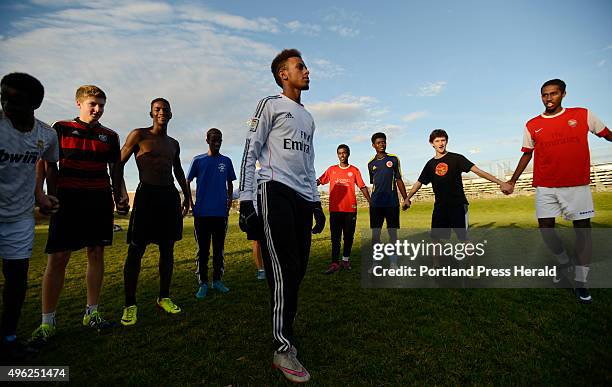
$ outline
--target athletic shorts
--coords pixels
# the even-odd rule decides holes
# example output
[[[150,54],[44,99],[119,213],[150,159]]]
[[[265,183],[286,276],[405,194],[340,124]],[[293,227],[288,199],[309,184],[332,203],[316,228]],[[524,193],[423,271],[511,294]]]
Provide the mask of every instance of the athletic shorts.
[[[0,222],[0,258],[5,259],[22,259],[31,258],[34,238],[35,220],[31,216],[24,219],[13,222]]]
[[[386,221],[387,228],[400,228],[399,213],[399,206],[394,207],[370,207],[370,228],[375,229],[382,228],[384,221]]]
[[[536,187],[536,215],[538,219],[547,218],[554,218],[562,215],[567,220],[572,221],[592,218],[595,214],[591,191],[589,185],[553,188],[545,187]]]
[[[467,240],[468,218],[468,205],[464,204],[449,206],[435,206],[432,214],[431,233],[431,237],[434,239],[449,239],[451,234],[451,229],[454,230],[459,240]]]
[[[164,186],[159,186],[140,183],[135,194],[133,208],[131,214],[129,226],[127,234],[127,243],[141,246],[145,246],[150,243],[158,244],[163,243],[174,242],[182,239],[183,223],[180,195],[174,185]]]
[[[102,246],[112,245],[113,235],[113,218],[114,205],[111,190],[91,190],[63,189],[56,192],[60,205],[58,212],[52,215],[50,219],[48,238],[45,253],[52,253],[78,250],[85,247]]]
[[[247,240],[252,241],[260,241],[264,239],[263,228],[263,227],[257,227],[257,229],[255,230],[251,230],[249,229],[246,234],[247,236]],[[261,226],[261,221],[259,225],[260,226]]]

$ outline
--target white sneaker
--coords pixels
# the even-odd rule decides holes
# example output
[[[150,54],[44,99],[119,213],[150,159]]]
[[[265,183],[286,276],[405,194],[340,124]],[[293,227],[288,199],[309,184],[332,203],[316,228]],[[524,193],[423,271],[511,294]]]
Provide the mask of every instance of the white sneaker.
[[[290,349],[289,351],[283,352],[274,351],[272,367],[279,369],[288,380],[295,383],[303,383],[310,380],[310,374],[299,361],[296,356],[297,350],[293,351]]]

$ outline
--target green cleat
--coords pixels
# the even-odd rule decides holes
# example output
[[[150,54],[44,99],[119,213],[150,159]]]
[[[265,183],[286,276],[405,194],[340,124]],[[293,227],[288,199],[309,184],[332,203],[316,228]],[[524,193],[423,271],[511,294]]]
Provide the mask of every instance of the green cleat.
[[[125,326],[130,326],[136,324],[137,320],[137,305],[133,305],[128,307],[124,307],[123,314],[121,320],[121,324]]]
[[[87,326],[92,328],[99,332],[112,327],[113,324],[104,319],[97,310],[92,312],[92,313],[88,315],[84,315],[82,323],[83,323],[83,326]]]
[[[49,339],[56,333],[56,327],[48,324],[41,324],[32,334],[30,341],[28,343],[29,346],[37,350],[41,348],[47,344]]]
[[[157,306],[161,309],[170,314],[176,314],[181,312],[181,308],[173,303],[171,299],[169,298],[163,298],[159,299],[158,297],[157,302]]]

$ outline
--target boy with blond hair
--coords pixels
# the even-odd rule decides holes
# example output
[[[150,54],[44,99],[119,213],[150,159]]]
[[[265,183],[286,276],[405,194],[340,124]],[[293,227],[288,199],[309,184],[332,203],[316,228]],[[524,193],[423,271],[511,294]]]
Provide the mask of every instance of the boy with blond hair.
[[[65,270],[72,252],[86,247],[88,261],[86,278],[87,284],[87,303],[82,323],[98,331],[112,326],[101,315],[98,310],[99,298],[103,282],[104,264],[104,246],[112,245],[113,231],[113,192],[117,211],[127,212],[128,204],[122,193],[125,189],[122,179],[113,176],[112,187],[108,170],[113,175],[115,163],[120,160],[119,137],[116,132],[100,124],[106,102],[106,95],[98,86],[86,85],[77,88],[75,99],[80,115],[72,120],[58,121],[53,125],[59,140],[59,169],[57,173],[57,196],[62,204],[58,212],[51,217],[46,251],[49,255],[42,286],[42,324],[31,334],[34,346],[44,345],[56,330],[55,314],[65,276]],[[46,162],[46,169],[57,170],[57,164]]]

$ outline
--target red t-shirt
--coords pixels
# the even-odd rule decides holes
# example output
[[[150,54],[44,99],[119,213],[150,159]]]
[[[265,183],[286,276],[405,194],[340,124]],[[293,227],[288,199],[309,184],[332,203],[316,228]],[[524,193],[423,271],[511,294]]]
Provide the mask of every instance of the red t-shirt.
[[[522,152],[534,152],[534,162],[533,187],[569,187],[586,185],[590,184],[590,156],[587,135],[589,131],[600,137],[606,136],[609,132],[608,128],[591,112],[584,108],[566,108],[554,116],[539,115],[528,121],[525,127]]]
[[[335,165],[328,168],[319,179],[321,184],[325,184],[330,183],[330,189],[329,208],[330,212],[357,212],[357,205],[354,186],[356,184],[360,189],[366,186],[357,167],[350,165],[345,168]]]

